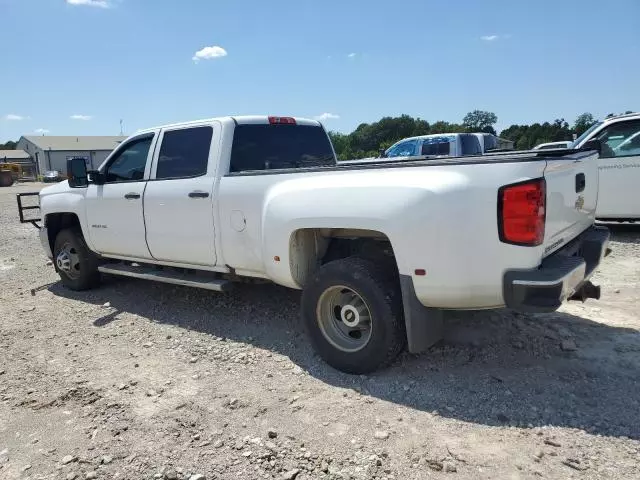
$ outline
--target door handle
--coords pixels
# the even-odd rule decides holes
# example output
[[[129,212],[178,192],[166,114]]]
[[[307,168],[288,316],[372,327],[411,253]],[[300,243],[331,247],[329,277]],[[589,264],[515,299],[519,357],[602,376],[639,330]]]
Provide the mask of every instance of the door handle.
[[[205,198],[209,197],[209,193],[207,192],[198,191],[194,191],[192,192],[191,192],[187,195],[191,198]]]
[[[138,199],[142,196],[140,194],[131,192],[124,195],[124,198],[127,199]]]
[[[586,186],[586,180],[585,175],[584,173],[580,173],[576,175],[575,180],[575,189],[576,193],[581,193],[579,192],[585,191],[584,190]]]

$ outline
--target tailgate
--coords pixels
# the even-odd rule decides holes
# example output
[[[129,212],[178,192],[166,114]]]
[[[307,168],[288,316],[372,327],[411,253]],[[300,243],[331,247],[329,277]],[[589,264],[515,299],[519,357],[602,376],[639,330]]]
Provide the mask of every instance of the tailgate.
[[[544,241],[544,256],[547,256],[572,240],[594,223],[598,194],[598,169],[597,162],[598,154],[594,152],[581,152],[560,157],[546,157],[547,163],[544,173],[546,184],[547,194],[545,236]]]

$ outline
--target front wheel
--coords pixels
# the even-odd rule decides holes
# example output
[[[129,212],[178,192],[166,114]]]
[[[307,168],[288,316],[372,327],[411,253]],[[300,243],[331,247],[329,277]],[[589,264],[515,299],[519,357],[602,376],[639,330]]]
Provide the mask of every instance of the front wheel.
[[[64,285],[69,289],[79,291],[89,289],[98,285],[100,281],[100,274],[98,270],[98,262],[96,256],[87,246],[80,230],[74,228],[61,230],[58,234],[55,240],[53,256],[56,269]]]
[[[305,285],[302,296],[302,319],[309,338],[316,351],[330,366],[347,373],[362,374],[374,371],[392,362],[402,350],[406,342],[401,295],[396,276],[390,274],[388,269],[378,266],[371,260],[354,256],[330,262],[322,266]]]

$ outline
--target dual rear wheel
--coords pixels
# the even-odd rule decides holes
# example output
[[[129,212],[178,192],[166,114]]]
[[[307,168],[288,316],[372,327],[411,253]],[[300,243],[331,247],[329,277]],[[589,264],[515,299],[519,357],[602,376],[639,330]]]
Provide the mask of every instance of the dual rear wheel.
[[[327,363],[337,369],[349,373],[362,374],[374,371],[391,363],[403,349],[406,342],[401,295],[396,275],[370,260],[358,257],[349,257],[330,262],[322,266],[305,285],[302,296],[302,318],[306,332],[314,348]]]

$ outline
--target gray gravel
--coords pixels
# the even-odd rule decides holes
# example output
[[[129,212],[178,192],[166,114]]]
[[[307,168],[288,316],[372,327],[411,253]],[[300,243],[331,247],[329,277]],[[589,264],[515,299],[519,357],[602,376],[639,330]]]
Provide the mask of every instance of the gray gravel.
[[[349,376],[331,369],[313,354],[298,324],[298,293],[274,286],[240,286],[232,293],[223,295],[197,290],[109,277],[99,290],[77,293],[63,289],[41,250],[34,227],[18,224],[14,193],[34,189],[33,185],[0,188],[0,479],[27,478],[216,479],[261,478],[330,479],[507,478],[640,478],[640,315],[640,226],[614,226],[613,250],[593,282],[603,285],[603,299],[582,304],[571,303],[552,315],[525,315],[504,311],[448,314],[446,340],[419,356],[405,354],[390,368],[369,376]]]

